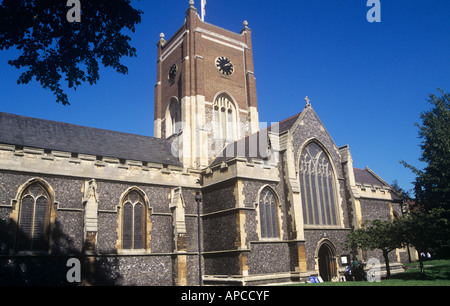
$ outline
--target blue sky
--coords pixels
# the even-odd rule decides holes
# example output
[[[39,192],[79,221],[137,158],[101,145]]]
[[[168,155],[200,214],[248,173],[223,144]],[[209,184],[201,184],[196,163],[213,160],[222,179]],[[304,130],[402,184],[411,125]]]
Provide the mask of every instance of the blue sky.
[[[252,31],[255,70],[260,118],[262,122],[277,122],[303,110],[305,96],[309,96],[313,107],[338,146],[349,144],[356,168],[370,167],[390,184],[396,178],[404,189],[411,189],[414,175],[398,163],[404,160],[420,168],[424,166],[418,161],[420,154],[418,134],[414,123],[419,121],[420,113],[431,108],[427,101],[429,93],[437,93],[437,87],[450,92],[450,0],[381,0],[381,23],[369,23],[366,18],[368,9],[366,0],[300,0],[278,1],[254,0],[207,0],[207,13],[205,21],[235,32],[242,30],[242,21],[247,20]],[[131,33],[132,43],[137,49],[139,57],[123,59],[129,70],[129,75],[120,75],[109,69],[101,68],[101,79],[95,87],[84,84],[76,91],[68,90],[71,107],[57,104],[52,93],[35,82],[25,85],[16,85],[20,71],[8,65],[7,60],[17,58],[16,50],[0,51],[0,111],[58,121],[149,136],[153,136],[153,112],[154,86],[156,82],[156,45],[160,33],[164,31],[167,40],[183,24],[189,0],[132,0],[133,5],[144,11],[142,23],[138,25],[136,33]],[[200,0],[196,0],[196,7],[200,8]]]

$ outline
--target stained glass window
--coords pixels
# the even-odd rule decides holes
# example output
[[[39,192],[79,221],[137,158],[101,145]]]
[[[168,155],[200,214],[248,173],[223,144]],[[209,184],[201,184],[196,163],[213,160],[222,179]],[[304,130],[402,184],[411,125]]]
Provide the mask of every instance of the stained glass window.
[[[304,222],[308,225],[337,225],[337,218],[335,196],[335,183],[333,169],[329,159],[324,150],[316,143],[313,142],[306,146],[301,155],[300,160],[299,174],[303,209]]]
[[[124,200],[122,216],[122,249],[145,249],[146,241],[146,215],[144,201],[140,195],[135,191],[131,191],[125,198]]]
[[[270,188],[264,188],[260,194],[259,205],[259,209],[261,232],[261,238],[279,238],[279,232],[278,211],[278,207],[276,198],[273,192]]]
[[[27,188],[22,195],[20,202],[20,207],[18,223],[18,228],[16,250],[21,251],[47,251],[48,247],[49,220],[50,216],[50,198],[46,190],[38,183],[34,183]]]

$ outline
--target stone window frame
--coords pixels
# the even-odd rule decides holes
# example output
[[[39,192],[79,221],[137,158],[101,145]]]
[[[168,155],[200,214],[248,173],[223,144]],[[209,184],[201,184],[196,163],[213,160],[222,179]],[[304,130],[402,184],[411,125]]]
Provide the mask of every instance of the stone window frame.
[[[171,97],[166,110],[165,123],[165,132],[166,138],[169,138],[170,136],[177,135],[181,132],[182,128],[182,116],[181,105],[177,97]]]
[[[117,206],[118,214],[118,224],[117,233],[118,237],[116,247],[118,254],[123,255],[129,255],[150,254],[151,252],[150,241],[151,243],[151,234],[152,226],[151,217],[153,209],[150,205],[149,199],[144,191],[138,187],[134,186],[129,188],[124,192],[120,195],[119,205]],[[140,249],[123,249],[123,214],[124,210],[123,208],[129,195],[134,192],[136,192],[143,202],[145,215],[143,219],[147,221],[143,223],[144,229],[143,228],[144,236],[144,248]]]
[[[239,110],[237,106],[236,100],[226,91],[222,91],[217,94],[214,98],[212,105],[212,119],[214,135],[214,139],[222,139],[231,142],[236,140],[240,138],[238,127],[238,119]]]
[[[35,255],[50,254],[54,242],[52,238],[52,234],[55,227],[55,223],[57,214],[57,202],[55,202],[55,194],[54,190],[48,182],[41,178],[36,177],[28,180],[18,188],[15,198],[11,200],[11,206],[13,210],[9,216],[11,220],[10,226],[11,238],[11,243],[10,254],[29,255]],[[48,201],[46,210],[47,210],[45,218],[45,232],[44,236],[45,248],[41,249],[19,250],[18,244],[20,225],[20,217],[22,206],[22,202],[25,197],[30,195],[30,190],[34,184],[42,188]],[[34,199],[36,201],[35,196],[32,196]],[[34,202],[35,206],[36,202]],[[34,214],[33,218],[35,218]]]
[[[259,189],[256,200],[254,204],[257,216],[257,230],[258,236],[260,241],[280,241],[283,236],[282,223],[281,202],[279,198],[278,194],[270,185],[266,184]],[[262,194],[265,190],[269,190],[273,196],[275,201],[277,229],[278,235],[274,237],[264,237],[262,232],[262,228],[263,224],[260,208],[261,208],[260,203]]]
[[[339,190],[339,185],[336,168],[333,160],[327,148],[316,138],[311,138],[303,144],[298,152],[297,163],[297,175],[300,188],[304,225],[308,228],[342,228],[342,218],[339,204],[341,200],[338,190]],[[323,221],[323,217],[320,211],[315,211],[311,205],[313,217],[311,218],[316,219],[316,214],[320,214],[319,219],[319,223],[313,223],[309,222],[309,209],[307,201],[309,195],[305,193],[305,186],[301,184],[302,166],[301,164],[302,160],[302,156],[308,146],[313,143],[316,144],[321,150],[326,158],[327,158],[330,165],[330,171],[332,176],[331,183],[332,194],[334,202],[329,212],[330,214],[334,211],[335,224],[328,224]],[[317,198],[317,188],[315,191]]]

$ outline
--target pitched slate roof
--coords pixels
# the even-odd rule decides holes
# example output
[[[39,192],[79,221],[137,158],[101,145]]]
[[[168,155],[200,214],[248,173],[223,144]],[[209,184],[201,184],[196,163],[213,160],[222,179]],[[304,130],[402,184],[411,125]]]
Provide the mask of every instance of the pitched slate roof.
[[[216,158],[210,165],[213,166],[221,163],[224,161],[237,157],[241,157],[246,158],[249,162],[251,158],[263,159],[268,157],[267,151],[268,143],[268,136],[267,129],[266,129],[252,135],[239,140],[232,143],[228,145],[225,149],[220,152]]]
[[[107,157],[157,163],[162,164],[181,166],[177,158],[171,153],[171,142],[163,139],[93,128],[71,124],[28,117],[5,113],[0,112],[0,143],[38,148]]]
[[[398,202],[402,202],[402,200],[396,193],[388,183],[387,183],[376,174],[369,168],[367,167],[366,169],[362,169],[354,168],[354,174],[356,183],[358,183],[364,185],[370,185],[376,187],[374,186],[386,187],[390,189],[390,193],[392,197],[392,200]]]
[[[299,117],[301,113],[298,114],[286,119],[267,128],[259,131],[251,135],[229,144],[216,158],[210,165],[213,166],[221,163],[224,161],[237,157],[241,157],[245,158],[249,161],[253,158],[264,159],[268,157],[268,152],[267,150],[269,142],[268,132],[272,132],[281,134],[287,131],[292,127]]]
[[[280,134],[290,130],[301,114],[301,112],[297,114],[280,122],[275,124],[268,128],[271,131],[277,132]]]
[[[377,178],[372,172],[367,169],[362,169],[354,168],[354,174],[356,183],[365,184],[375,186],[388,186],[385,182]]]

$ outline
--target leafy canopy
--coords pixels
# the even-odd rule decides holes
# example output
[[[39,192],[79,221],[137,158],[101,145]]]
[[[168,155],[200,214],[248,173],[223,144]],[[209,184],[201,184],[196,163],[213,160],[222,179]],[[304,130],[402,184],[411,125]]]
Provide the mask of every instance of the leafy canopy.
[[[361,228],[357,229],[348,235],[346,241],[347,249],[363,248],[370,250],[379,249],[388,253],[402,245],[402,229],[398,225],[397,219],[391,220],[384,220],[377,219],[364,222]]]
[[[430,95],[429,102],[432,105],[431,109],[421,114],[422,124],[415,124],[419,129],[419,138],[422,139],[421,144],[422,156],[418,159],[426,164],[425,169],[419,170],[403,161],[401,163],[412,170],[417,176],[415,184],[414,192],[418,203],[427,209],[431,209],[439,207],[450,209],[450,95],[446,93],[442,90],[438,89],[442,96]]]
[[[19,69],[25,69],[18,79],[18,84],[27,84],[34,78],[45,88],[49,88],[56,97],[56,101],[65,105],[70,104],[67,95],[62,88],[61,81],[66,81],[69,88],[75,89],[85,81],[91,85],[96,84],[100,77],[99,72],[100,62],[103,66],[113,68],[119,73],[124,74],[128,73],[128,68],[119,61],[125,56],[136,57],[136,49],[130,45],[131,38],[122,32],[126,29],[135,32],[135,25],[141,22],[142,11],[134,9],[130,4],[130,0],[81,0],[81,22],[69,22],[66,15],[70,8],[65,0],[3,0],[0,5],[0,51],[15,47],[22,52],[17,59],[9,60],[9,64]]]

